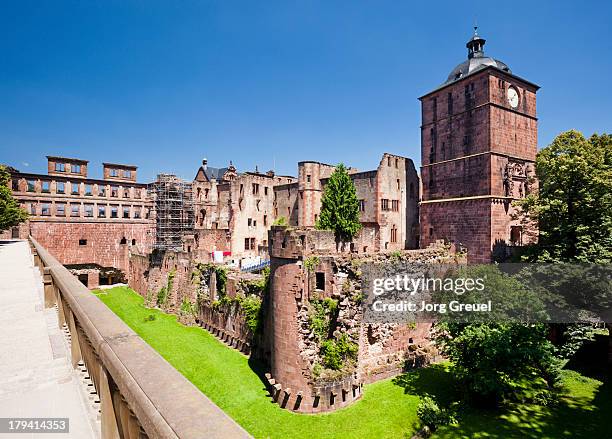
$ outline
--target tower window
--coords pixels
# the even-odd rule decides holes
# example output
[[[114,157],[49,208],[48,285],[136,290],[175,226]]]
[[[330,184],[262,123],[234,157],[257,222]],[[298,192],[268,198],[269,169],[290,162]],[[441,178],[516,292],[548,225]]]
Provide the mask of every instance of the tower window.
[[[433,99],[433,119],[434,121],[437,120],[437,99],[435,96]]]
[[[315,288],[318,290],[324,291],[325,289],[325,273],[323,272],[316,272],[315,277],[316,275],[316,284]]]
[[[510,235],[510,240],[513,245],[522,245],[522,226],[511,226]]]
[[[87,240],[85,239],[79,239],[78,244],[79,242],[79,246],[83,246],[87,245]]]

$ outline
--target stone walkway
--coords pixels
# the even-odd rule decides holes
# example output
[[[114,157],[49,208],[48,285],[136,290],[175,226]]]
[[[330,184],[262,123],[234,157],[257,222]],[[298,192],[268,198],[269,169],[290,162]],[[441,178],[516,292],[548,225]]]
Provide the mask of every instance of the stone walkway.
[[[86,392],[81,375],[71,367],[68,342],[63,332],[59,329],[56,309],[44,309],[42,280],[39,271],[34,266],[28,243],[23,241],[0,241],[0,418],[15,417],[58,417],[69,418],[70,434],[36,434],[26,433],[16,434],[0,433],[0,438],[14,437],[19,439],[34,438],[97,438],[99,434],[99,424],[95,408]]]

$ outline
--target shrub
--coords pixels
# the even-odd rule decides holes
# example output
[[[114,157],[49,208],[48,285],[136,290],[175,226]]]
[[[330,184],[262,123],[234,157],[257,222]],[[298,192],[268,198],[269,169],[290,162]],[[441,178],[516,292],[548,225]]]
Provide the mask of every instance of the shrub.
[[[227,275],[227,271],[225,267],[217,265],[213,266],[216,273],[216,285],[219,296],[224,296],[226,293]]]
[[[440,408],[435,400],[430,395],[425,395],[418,404],[417,409],[417,415],[422,423],[430,428],[432,431],[437,429],[440,426],[448,425],[456,422],[455,416],[450,410],[446,409]]]
[[[450,315],[440,315],[435,336],[437,344],[452,362],[452,370],[472,403],[485,406],[498,405],[507,400],[523,400],[544,401],[553,397],[560,378],[560,362],[554,355],[554,347],[548,339],[547,325],[528,322],[542,305],[536,293],[528,289],[516,278],[503,273],[495,265],[467,267],[460,272],[467,278],[486,279],[485,288],[481,291],[466,292],[460,300],[464,303],[478,303],[491,299],[496,305],[495,309],[485,317],[473,315],[462,321]],[[529,315],[526,311],[525,303],[529,303]]]
[[[269,288],[270,270],[269,266],[263,269],[261,273],[262,277],[260,280],[242,281],[247,290],[252,294],[261,295],[264,293],[268,292]]]
[[[262,308],[261,309],[262,302],[261,298],[251,295],[242,300],[240,304],[243,311],[245,315],[245,320],[247,325],[253,334],[259,333],[261,329],[261,320],[260,316]]]
[[[320,263],[320,259],[316,256],[312,256],[307,258],[304,260],[304,266],[306,270],[310,273],[314,272],[314,271],[319,264]]]
[[[326,339],[330,331],[331,323],[335,318],[335,313],[337,309],[337,301],[330,298],[326,298],[321,300],[317,299],[310,300],[310,307],[308,321],[309,319],[309,324],[315,335],[319,341]]]
[[[398,250],[391,253],[390,258],[392,260],[397,261],[401,260],[402,256],[402,252]]]
[[[182,302],[181,305],[180,309],[184,312],[190,314],[195,314],[195,305],[193,304],[185,297]]]
[[[157,306],[162,306],[166,303],[167,297],[167,292],[166,287],[161,287],[157,295]]]
[[[284,226],[284,227],[288,226],[288,222],[286,217],[282,216],[280,216],[274,221],[272,225],[275,226]]]
[[[358,345],[350,340],[346,334],[342,334],[337,340],[333,339],[327,340],[321,343],[321,352],[323,364],[326,368],[334,370],[340,370],[349,362],[351,362],[356,359],[358,350]]]
[[[172,290],[173,286],[173,280],[176,274],[176,270],[171,270],[168,274],[166,285],[160,289],[157,295],[157,306],[161,307],[166,304],[168,297]]]
[[[144,318],[145,323],[146,322],[150,322],[156,320],[156,316],[153,314],[149,314],[148,316]]]

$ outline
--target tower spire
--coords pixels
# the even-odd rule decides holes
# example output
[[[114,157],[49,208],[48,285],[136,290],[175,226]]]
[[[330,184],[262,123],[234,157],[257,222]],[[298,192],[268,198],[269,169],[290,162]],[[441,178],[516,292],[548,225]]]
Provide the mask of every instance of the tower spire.
[[[466,46],[468,49],[468,58],[470,59],[476,57],[480,57],[484,56],[484,52],[483,48],[486,40],[478,35],[478,26],[476,23],[474,26],[474,33],[471,39],[467,42]]]

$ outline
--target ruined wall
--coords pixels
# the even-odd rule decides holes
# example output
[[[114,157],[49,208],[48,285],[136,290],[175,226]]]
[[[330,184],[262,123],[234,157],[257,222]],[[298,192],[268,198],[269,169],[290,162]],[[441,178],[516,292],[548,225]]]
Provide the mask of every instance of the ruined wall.
[[[194,232],[194,246],[193,257],[199,260],[207,262],[212,260],[211,253],[218,251],[227,252],[231,251],[230,234],[227,229],[196,229]]]
[[[72,222],[46,222],[30,222],[30,233],[37,240],[61,263],[65,265],[86,263],[97,264],[103,267],[115,267],[127,273],[129,264],[128,259],[130,251],[141,253],[151,250],[152,235],[154,237],[154,226],[149,223],[118,223],[86,222],[82,223]]]
[[[263,276],[249,273],[228,272],[224,291],[219,291],[218,282],[214,272],[210,273],[207,268],[214,266],[195,259],[191,253],[166,251],[146,255],[134,254],[130,255],[129,276],[128,283],[130,287],[144,298],[147,306],[160,308],[167,312],[177,314],[180,321],[185,324],[200,325],[229,345],[247,354],[251,353],[255,334],[250,329],[236,297],[245,297],[253,292],[252,283],[260,281]],[[161,289],[167,289],[164,301],[159,301]]]
[[[322,179],[328,178],[334,170],[334,166],[312,161],[298,162],[299,205],[298,222],[299,227],[314,227],[321,209],[321,201],[323,188]]]
[[[273,187],[275,182],[273,177],[265,174],[246,173],[238,176],[232,183],[231,189],[232,211],[230,228],[231,232],[231,246],[233,254],[238,254],[243,257],[252,256],[267,256],[267,232],[274,220],[274,200]]]
[[[275,186],[292,187],[297,179],[287,176],[277,176],[271,171],[266,173],[248,172],[239,175],[231,165],[220,180],[208,177],[206,173],[208,168],[201,167],[193,183],[194,192],[195,222],[194,244],[198,259],[209,260],[212,252],[216,250],[227,252],[237,263],[241,258],[267,257],[267,231],[277,217],[282,216],[297,221],[297,212],[295,208],[297,192],[287,191],[287,197],[277,197]],[[225,234],[219,231],[224,230]]]
[[[372,201],[380,206],[377,212],[377,222],[380,227],[380,250],[400,250],[408,248],[417,248],[418,220],[419,216],[418,205],[418,193],[419,179],[412,160],[403,157],[385,153],[377,169],[376,199]]]
[[[289,225],[296,226],[298,225],[299,205],[299,192],[297,183],[278,185],[274,187],[274,199],[273,206],[274,220],[283,217],[287,219]]]
[[[424,365],[436,355],[435,349],[429,345],[429,324],[402,325],[394,324],[367,325],[363,321],[361,282],[361,265],[365,263],[387,263],[393,258],[411,262],[437,262],[458,263],[459,259],[440,243],[428,249],[370,254],[341,253],[337,252],[333,232],[303,228],[287,228],[275,227],[270,231],[271,253],[271,274],[270,297],[267,310],[268,319],[266,329],[267,349],[270,353],[270,373],[267,377],[270,390],[276,402],[284,408],[302,412],[321,412],[333,410],[347,405],[360,397],[363,384],[400,373],[407,363],[414,366]],[[330,340],[335,343],[345,340],[357,347],[357,354],[352,360],[348,359],[341,369],[324,368],[323,343]],[[325,303],[331,304],[329,318],[330,332],[324,340],[312,324],[313,313]]]

